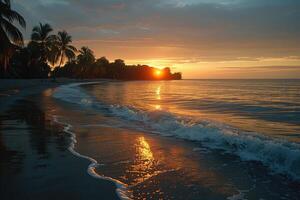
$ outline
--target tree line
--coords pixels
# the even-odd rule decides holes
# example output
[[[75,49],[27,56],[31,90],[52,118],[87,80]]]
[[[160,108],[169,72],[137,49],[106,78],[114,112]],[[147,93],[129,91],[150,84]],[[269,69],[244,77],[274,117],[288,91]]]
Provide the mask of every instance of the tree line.
[[[78,50],[72,43],[72,37],[65,31],[58,31],[57,34],[53,34],[53,29],[48,23],[42,23],[32,28],[31,39],[25,47],[23,36],[20,30],[14,24],[16,21],[22,28],[26,28],[26,22],[22,16],[11,8],[10,0],[0,0],[0,78],[43,78],[56,77],[79,78],[101,78],[127,80],[162,80],[181,79],[181,73],[171,73],[170,68],[165,68],[161,70],[145,65],[126,65],[124,61],[120,59],[111,62],[104,57],[96,58],[93,51],[87,47],[83,47]]]

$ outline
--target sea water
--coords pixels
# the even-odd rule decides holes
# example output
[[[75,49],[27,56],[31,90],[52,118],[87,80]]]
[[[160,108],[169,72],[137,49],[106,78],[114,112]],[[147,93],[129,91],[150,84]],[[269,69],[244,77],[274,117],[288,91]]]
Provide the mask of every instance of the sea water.
[[[100,138],[98,143],[89,141],[89,145],[96,145],[93,151],[95,155],[100,155],[105,166],[99,167],[96,171],[104,177],[109,177],[127,186],[132,199],[233,199],[299,199],[300,161],[300,80],[183,80],[181,81],[130,81],[126,82],[108,81],[79,84],[64,85],[57,89],[53,95],[57,99],[79,106],[83,110],[102,116],[104,120],[98,122],[92,119],[86,121],[78,129],[86,131],[92,127],[93,134]],[[134,158],[129,154],[112,154],[114,158],[107,158],[108,153],[98,146],[105,144],[109,140],[110,151],[119,151],[122,145],[125,151],[141,154]],[[167,148],[176,148],[172,152]],[[162,158],[164,153],[170,155]],[[153,155],[161,153],[161,157]],[[201,170],[198,163],[202,163]]]

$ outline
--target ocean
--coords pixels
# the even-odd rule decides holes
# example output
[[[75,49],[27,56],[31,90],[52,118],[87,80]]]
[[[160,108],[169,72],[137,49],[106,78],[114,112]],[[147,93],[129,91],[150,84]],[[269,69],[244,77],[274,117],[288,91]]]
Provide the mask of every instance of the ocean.
[[[88,172],[95,177],[113,181],[118,187],[117,192],[120,198],[127,199],[250,199],[300,199],[300,80],[192,80],[170,81],[104,81],[64,85],[56,89],[51,96],[59,103],[64,105],[64,109],[75,110],[81,113],[73,116],[56,113],[56,121],[66,125],[65,131],[73,136],[73,142],[71,148],[74,153],[91,161]]]

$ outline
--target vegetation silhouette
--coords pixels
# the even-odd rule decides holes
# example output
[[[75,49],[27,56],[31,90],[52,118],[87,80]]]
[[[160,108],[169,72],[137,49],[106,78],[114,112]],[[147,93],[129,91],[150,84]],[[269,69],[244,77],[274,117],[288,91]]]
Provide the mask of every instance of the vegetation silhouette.
[[[114,62],[110,62],[107,58],[103,57],[96,59],[92,50],[87,47],[83,47],[79,50],[79,54],[75,60],[71,60],[66,63],[64,67],[56,67],[53,72],[57,77],[81,78],[81,79],[104,78],[108,79],[125,80],[168,80],[181,79],[181,73],[176,73],[172,74],[170,68],[165,68],[159,71],[161,72],[159,76],[157,76],[156,72],[158,69],[144,65],[126,65],[124,61],[120,59],[116,59]]]
[[[52,44],[53,44],[53,48],[51,51],[51,56],[50,60],[53,65],[54,65],[59,62],[59,66],[57,67],[61,67],[63,63],[65,63],[66,59],[68,61],[76,58],[76,53],[77,51],[76,47],[75,47],[71,45],[72,41],[72,37],[65,31],[59,31],[57,36],[56,34],[52,39],[53,39]]]
[[[13,22],[17,21],[19,25],[24,28],[26,27],[26,23],[23,17],[17,12],[13,10],[12,11],[10,0],[0,0],[0,67],[1,65],[0,71],[1,69],[0,74],[6,74],[8,65],[9,65],[9,61],[12,56],[14,52],[18,47],[23,46],[23,36],[19,29],[13,24]]]
[[[26,23],[23,17],[11,8],[10,0],[0,0],[0,78],[40,78],[59,77],[88,79],[97,78],[101,78],[123,80],[166,80],[181,79],[181,73],[171,73],[170,68],[159,69],[145,65],[126,65],[123,59],[116,59],[113,63],[104,57],[97,59],[91,49],[87,47],[83,47],[78,51],[72,44],[72,37],[65,31],[60,31],[56,34],[52,34],[54,29],[48,24],[41,23],[32,29],[31,39],[25,48],[22,33],[12,24],[16,20],[22,27],[26,28]]]

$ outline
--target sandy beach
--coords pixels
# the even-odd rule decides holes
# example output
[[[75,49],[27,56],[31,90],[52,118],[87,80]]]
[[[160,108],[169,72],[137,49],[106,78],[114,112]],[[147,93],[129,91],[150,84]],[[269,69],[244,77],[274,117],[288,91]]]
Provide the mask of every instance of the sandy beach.
[[[115,190],[115,185],[108,181],[96,179],[90,176],[87,172],[88,160],[77,157],[70,153],[68,149],[70,145],[70,136],[62,131],[64,128],[54,123],[49,112],[55,108],[51,104],[46,105],[43,101],[43,96],[45,91],[50,90],[62,84],[74,82],[74,80],[59,80],[55,83],[50,80],[0,80],[0,121],[0,155],[1,159],[0,166],[0,192],[3,199],[76,199],[118,199]]]
[[[38,94],[45,90],[49,88],[54,88],[60,85],[69,83],[76,82],[76,80],[70,79],[59,79],[55,81],[54,81],[50,79],[1,79],[0,82],[0,111],[7,109],[10,104],[14,103],[17,99],[21,99],[26,96]]]

